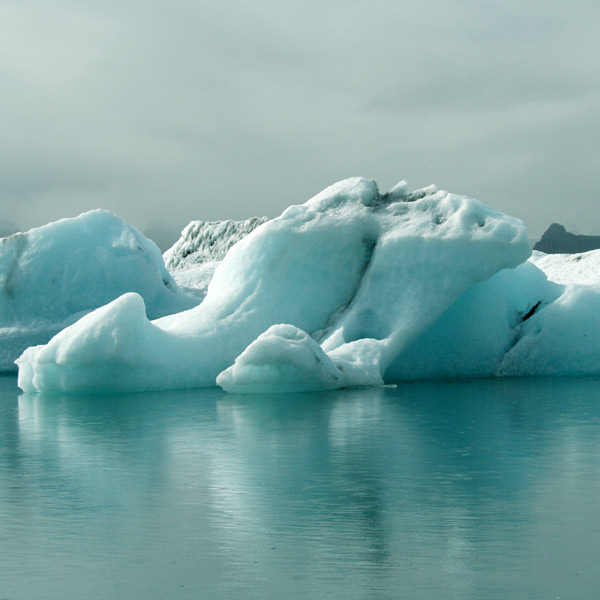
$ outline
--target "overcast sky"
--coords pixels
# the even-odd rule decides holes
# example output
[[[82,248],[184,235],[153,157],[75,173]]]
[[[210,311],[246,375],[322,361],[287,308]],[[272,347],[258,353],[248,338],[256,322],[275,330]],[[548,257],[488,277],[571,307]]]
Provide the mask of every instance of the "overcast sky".
[[[339,179],[360,175],[377,180],[383,192],[404,177],[414,189],[430,184],[475,198],[524,220],[534,240],[555,220],[576,233],[600,234],[599,186],[600,146],[600,1],[370,0],[262,0],[246,1],[162,0],[1,0],[0,15],[0,233],[28,228],[98,207],[110,209],[166,246],[191,219],[208,220],[278,214],[289,204],[300,203]]]

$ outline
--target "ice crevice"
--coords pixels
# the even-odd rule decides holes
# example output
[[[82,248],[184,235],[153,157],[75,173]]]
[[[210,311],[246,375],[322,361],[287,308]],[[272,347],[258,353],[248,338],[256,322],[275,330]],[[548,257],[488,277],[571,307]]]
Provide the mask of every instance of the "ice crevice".
[[[377,242],[376,237],[365,236],[363,240],[365,251],[365,257],[363,265],[359,270],[359,274],[354,288],[350,293],[347,301],[331,314],[323,328],[310,332],[311,337],[316,341],[320,343],[329,336],[335,325],[351,306],[355,298],[358,291],[362,285],[366,273],[367,273]]]

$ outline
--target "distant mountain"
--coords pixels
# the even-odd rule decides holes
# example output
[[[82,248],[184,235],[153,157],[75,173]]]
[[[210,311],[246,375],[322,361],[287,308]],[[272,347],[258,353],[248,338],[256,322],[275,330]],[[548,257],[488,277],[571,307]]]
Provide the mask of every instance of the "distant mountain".
[[[600,248],[600,236],[576,235],[566,231],[565,227],[554,222],[546,231],[543,235],[540,241],[536,243],[533,249],[539,251],[549,254],[569,254],[586,252]]]

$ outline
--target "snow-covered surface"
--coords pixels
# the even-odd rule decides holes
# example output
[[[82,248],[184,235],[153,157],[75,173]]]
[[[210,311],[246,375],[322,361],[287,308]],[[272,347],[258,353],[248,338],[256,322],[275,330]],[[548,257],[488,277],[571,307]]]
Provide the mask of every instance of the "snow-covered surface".
[[[95,210],[70,219],[66,219],[5,238],[0,239],[0,370],[17,370],[14,361],[28,346],[45,343],[62,329],[78,320],[83,315],[130,291],[140,294],[146,302],[148,317],[153,318],[188,309],[198,303],[180,290],[164,265],[158,247],[138,231],[110,212],[101,210]]]
[[[593,250],[588,252],[576,254],[547,254],[537,251],[533,251],[530,261],[546,273],[547,277],[552,281],[563,284],[578,284],[600,286],[600,250]]]
[[[229,220],[209,222],[203,221],[193,221],[186,226],[182,232],[180,239],[168,250],[162,255],[166,266],[171,272],[178,285],[187,292],[201,298],[206,295],[207,289],[217,267],[231,247],[269,219],[268,217],[253,217],[243,221],[235,221]]]
[[[472,286],[526,261],[531,252],[523,224],[471,199],[428,188],[410,194],[404,181],[387,194],[380,194],[374,181],[356,178],[337,183],[302,205],[289,207],[280,217],[264,223],[234,245],[216,269],[204,301],[194,309],[149,322],[140,296],[131,293],[92,313],[44,345],[28,349],[19,360],[19,385],[26,391],[63,392],[107,390],[122,391],[214,386],[217,378],[228,389],[243,391],[330,389],[342,385],[370,385],[381,382],[386,371],[447,313]],[[536,295],[531,291],[526,299],[513,298],[510,291],[503,306],[525,312]],[[540,278],[544,301],[549,303],[558,292]],[[509,329],[515,318],[506,317]],[[311,362],[321,366],[310,369]]]

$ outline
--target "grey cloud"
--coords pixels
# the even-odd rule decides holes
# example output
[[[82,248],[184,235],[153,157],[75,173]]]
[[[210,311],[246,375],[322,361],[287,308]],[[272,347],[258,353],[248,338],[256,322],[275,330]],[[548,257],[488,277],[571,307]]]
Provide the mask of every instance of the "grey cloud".
[[[19,226],[17,225],[15,221],[9,218],[4,218],[0,217],[0,238],[8,236],[14,234],[20,230]]]
[[[540,232],[555,219],[581,233],[600,233],[600,219],[591,203],[598,165],[598,125],[595,117],[600,79],[595,59],[600,49],[595,29],[600,12],[598,3],[583,1],[573,7],[561,2],[380,1],[284,2],[269,0],[251,3],[234,0],[226,5],[188,0],[133,2],[60,0],[47,8],[35,1],[4,1],[0,13],[6,31],[0,42],[0,77],[4,110],[0,123],[0,209],[26,228],[96,207],[111,209],[164,244],[191,219],[243,218],[256,214],[276,215],[290,203],[301,202],[335,180],[354,175],[373,177],[387,188],[404,176],[414,188],[431,183],[475,197],[526,220],[531,232]]]

